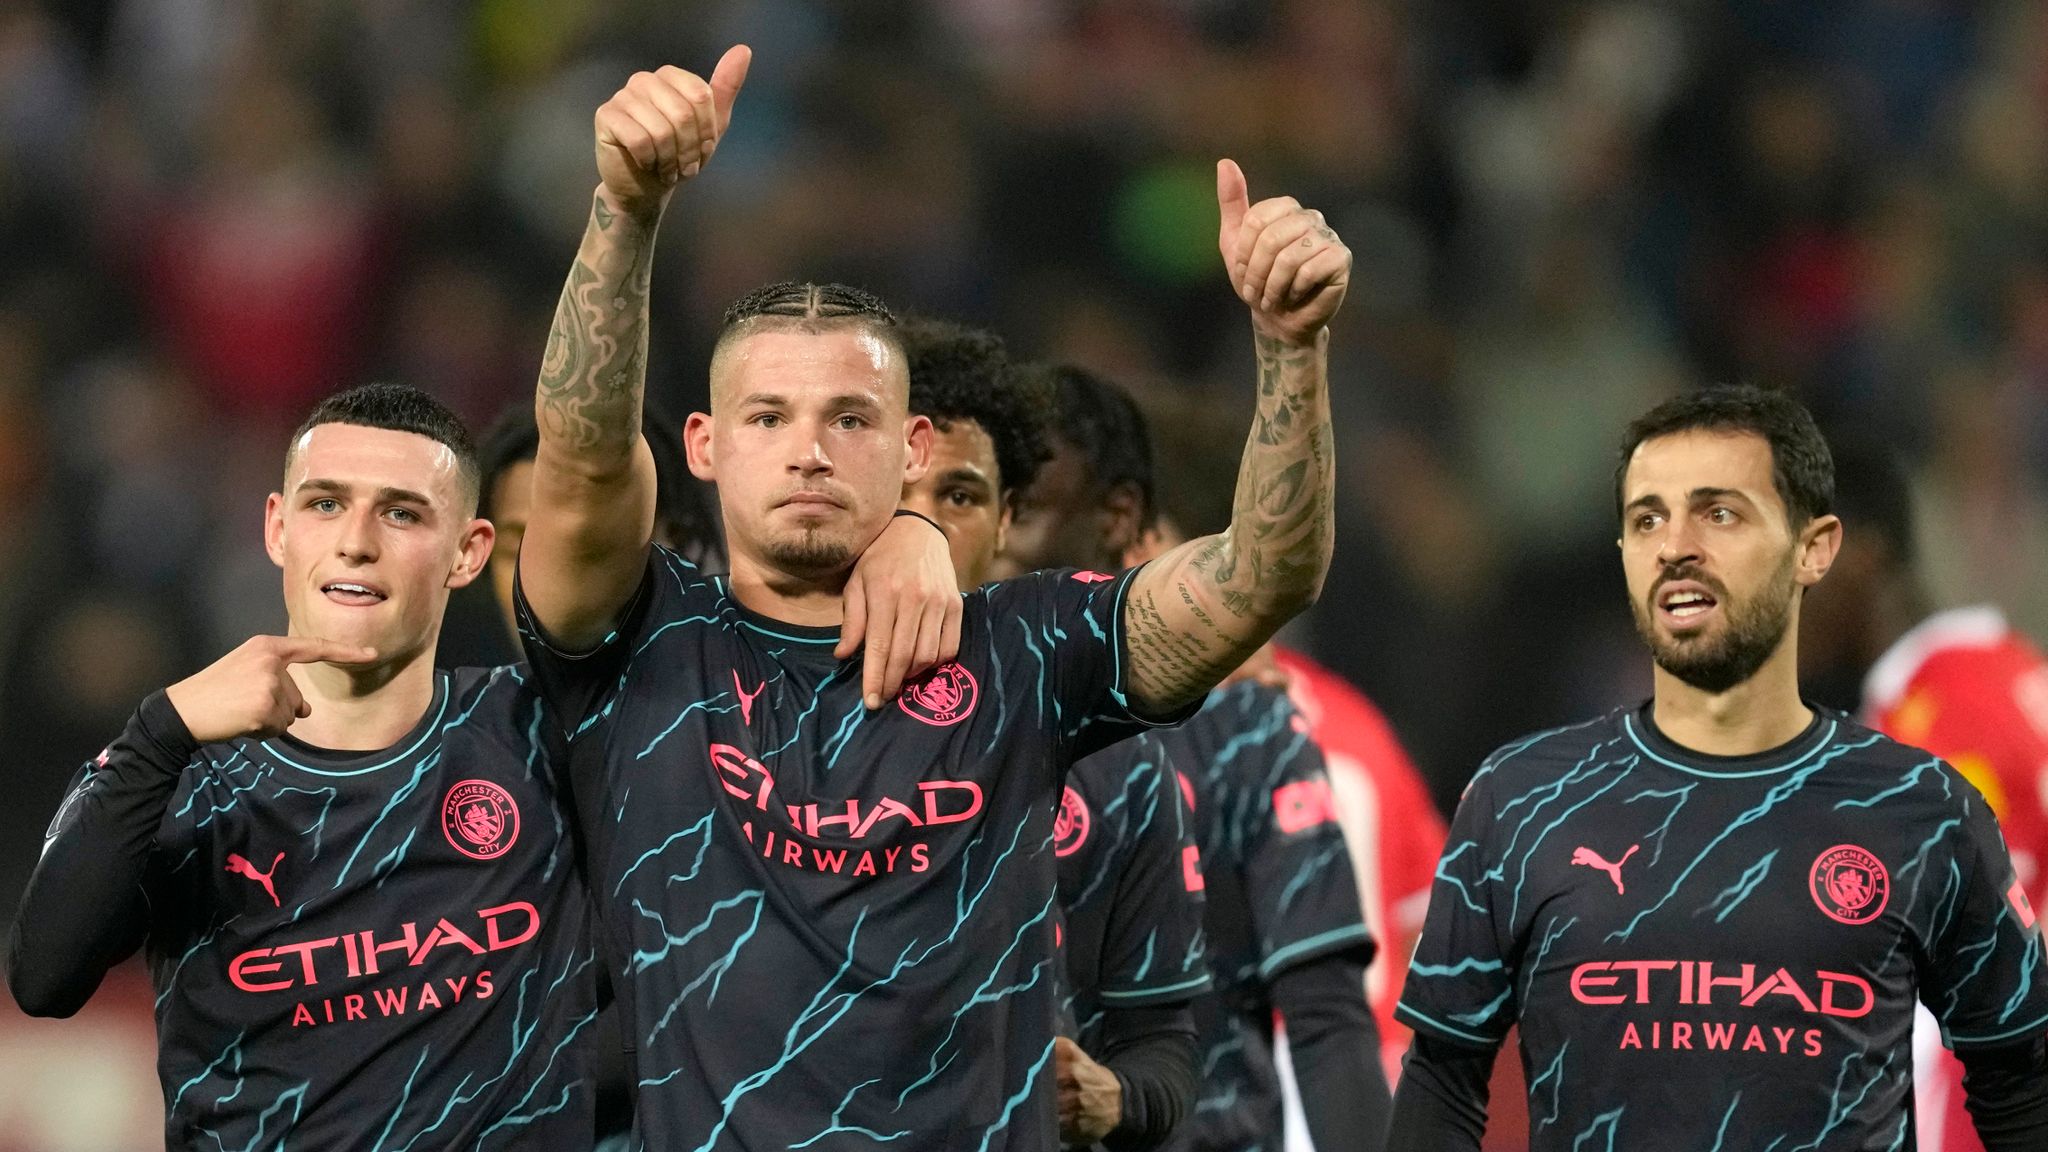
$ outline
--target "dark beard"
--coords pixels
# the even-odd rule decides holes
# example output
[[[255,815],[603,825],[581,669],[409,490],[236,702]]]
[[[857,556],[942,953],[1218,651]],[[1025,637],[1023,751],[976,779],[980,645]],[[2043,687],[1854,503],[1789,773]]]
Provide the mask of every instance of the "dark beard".
[[[1734,601],[1717,581],[1709,584],[1728,617],[1719,635],[1674,641],[1659,634],[1651,607],[1658,592],[1654,586],[1645,603],[1630,602],[1637,632],[1650,649],[1656,665],[1690,686],[1717,696],[1745,682],[1755,674],[1782,642],[1791,621],[1791,607],[1796,585],[1791,578],[1794,556],[1789,552],[1776,575],[1754,601]],[[1684,568],[1673,574],[1673,579],[1693,579],[1708,583],[1698,572]]]
[[[764,549],[766,558],[792,575],[808,576],[827,574],[847,567],[855,557],[852,549],[843,541],[831,539],[814,530],[806,530],[797,538],[770,541]]]

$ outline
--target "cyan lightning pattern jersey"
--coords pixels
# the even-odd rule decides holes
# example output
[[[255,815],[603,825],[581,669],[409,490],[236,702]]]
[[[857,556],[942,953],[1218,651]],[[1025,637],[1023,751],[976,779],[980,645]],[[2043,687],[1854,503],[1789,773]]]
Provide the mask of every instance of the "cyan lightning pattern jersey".
[[[1913,1148],[1911,1029],[1916,992],[1956,1045],[1995,1044],[2048,1030],[2048,977],[2037,927],[1990,811],[1974,788],[1940,760],[1824,711],[1790,744],[1749,758],[1709,757],[1680,748],[1655,730],[1647,707],[1519,741],[1494,754],[1476,775],[1457,813],[1398,1013],[1415,1029],[1448,1040],[1488,1046],[1519,1022],[1533,1150],[1735,1149],[1881,1152]]]
[[[637,1048],[636,1146],[672,1152],[718,1149],[1052,1149],[1057,1135],[1051,1076],[1055,1007],[1055,813],[1069,762],[1140,728],[1123,707],[1121,605],[1130,576],[1044,572],[967,595],[960,653],[875,713],[862,706],[859,660],[835,661],[836,630],[792,626],[752,613],[672,552],[658,548],[618,631],[590,655],[554,653],[528,622],[526,639],[548,696],[573,740],[574,785],[629,1039]]]
[[[593,1122],[578,1036],[594,1013],[595,960],[567,825],[553,796],[539,701],[514,668],[437,673],[433,702],[413,732],[378,753],[322,751],[284,737],[203,746],[183,772],[157,834],[148,871],[145,951],[154,986],[169,1147],[177,1149],[510,1149],[587,1147]],[[89,765],[52,830],[59,841],[95,779]]]
[[[1288,968],[1335,952],[1354,951],[1368,961],[1375,946],[1364,919],[1322,752],[1307,734],[1307,725],[1283,692],[1249,681],[1212,692],[1196,715],[1180,727],[1159,732],[1193,812],[1204,881],[1206,936],[1217,989],[1197,1002],[1195,1015],[1204,1051],[1198,1100],[1169,1146],[1184,1149],[1281,1152],[1283,1136],[1282,1100],[1273,1054],[1272,978]]]
[[[1077,1040],[1086,1051],[1100,1053],[1098,1030],[1104,1009],[1167,1006],[1187,1003],[1212,986],[1203,941],[1201,894],[1203,883],[1190,815],[1175,771],[1158,733],[1147,733],[1110,747],[1075,764],[1063,793],[1054,826],[1063,927],[1061,951],[1064,962],[1062,1020],[1072,1022]]]

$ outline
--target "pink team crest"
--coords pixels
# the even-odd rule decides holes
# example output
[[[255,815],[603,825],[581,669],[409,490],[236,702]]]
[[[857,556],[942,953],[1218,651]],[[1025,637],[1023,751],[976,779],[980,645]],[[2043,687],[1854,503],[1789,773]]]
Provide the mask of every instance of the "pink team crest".
[[[1060,807],[1055,817],[1054,834],[1056,856],[1064,858],[1079,850],[1088,836],[1091,825],[1091,815],[1084,798],[1070,785],[1064,791]]]
[[[519,812],[510,794],[497,784],[482,780],[465,780],[452,787],[444,802],[442,818],[444,833],[449,843],[460,852],[475,859],[488,861],[498,859],[516,842],[520,825]]]
[[[899,704],[904,712],[930,725],[949,726],[963,720],[972,713],[978,698],[978,684],[972,674],[958,662],[949,662],[929,672],[915,682],[906,686],[899,697]]]
[[[1105,582],[1115,579],[1112,575],[1090,570],[1083,570],[1073,574],[1072,579],[1084,583],[1094,583]]]
[[[1848,925],[1866,924],[1878,918],[1888,904],[1890,884],[1888,871],[1879,858],[1859,847],[1845,844],[1827,850],[1816,859],[1810,874],[1810,889],[1817,906],[1832,919]]]

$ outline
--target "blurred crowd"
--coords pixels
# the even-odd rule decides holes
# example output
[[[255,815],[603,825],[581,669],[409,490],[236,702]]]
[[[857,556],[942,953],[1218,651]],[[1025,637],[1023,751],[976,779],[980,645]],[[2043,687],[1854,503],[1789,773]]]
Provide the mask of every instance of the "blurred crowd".
[[[289,429],[318,396],[375,377],[431,388],[478,425],[527,398],[593,183],[590,114],[633,71],[671,61],[704,72],[729,43],[751,43],[756,63],[717,166],[672,205],[655,280],[654,390],[680,411],[700,402],[708,344],[726,300],[771,278],[841,279],[874,289],[896,305],[993,325],[1026,357],[1071,359],[1126,383],[1158,406],[1166,503],[1194,528],[1211,527],[1250,408],[1249,327],[1219,272],[1212,161],[1238,158],[1257,197],[1285,193],[1320,208],[1357,253],[1357,281],[1334,338],[1342,510],[1337,562],[1322,604],[1292,637],[1379,700],[1447,804],[1493,744],[1647,692],[1614,550],[1613,448],[1627,419],[1676,389],[1735,379],[1794,390],[1836,431],[1884,438],[1915,474],[1936,601],[1996,601],[2035,636],[2048,636],[2048,7],[2031,0],[1626,0],[1509,4],[1483,0],[588,0],[0,0],[0,743],[8,756],[0,896],[10,908],[65,781],[147,694],[283,618],[258,526]],[[1814,686],[1853,703],[1854,683]]]

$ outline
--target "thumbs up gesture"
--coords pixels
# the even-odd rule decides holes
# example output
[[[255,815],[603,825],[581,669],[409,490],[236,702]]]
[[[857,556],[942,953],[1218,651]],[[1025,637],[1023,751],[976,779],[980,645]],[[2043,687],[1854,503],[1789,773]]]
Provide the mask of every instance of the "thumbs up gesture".
[[[1340,306],[1347,291],[1353,254],[1325,221],[1321,212],[1303,207],[1293,197],[1277,197],[1250,203],[1246,178],[1236,162],[1225,158],[1217,167],[1217,192],[1220,214],[1219,248],[1235,293],[1250,307],[1255,329],[1260,335],[1295,345],[1312,344]]]
[[[711,158],[730,121],[731,112],[750,66],[751,50],[743,45],[728,49],[707,81],[674,65],[636,74],[595,113],[595,154],[603,186],[613,203],[630,214],[643,217],[657,216],[673,188],[697,175]]]

